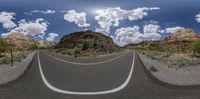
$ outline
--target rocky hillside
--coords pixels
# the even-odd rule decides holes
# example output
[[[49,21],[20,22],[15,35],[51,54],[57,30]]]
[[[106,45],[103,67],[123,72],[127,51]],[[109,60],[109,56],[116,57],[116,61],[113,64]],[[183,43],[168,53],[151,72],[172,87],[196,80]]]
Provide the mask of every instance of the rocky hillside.
[[[40,48],[51,48],[55,46],[56,44],[57,43],[45,41],[41,40],[38,41],[36,41],[37,46]]]
[[[189,48],[192,41],[200,39],[200,38],[198,34],[199,33],[194,32],[194,30],[190,29],[182,29],[178,30],[174,33],[167,37],[163,40],[159,41],[153,41],[143,42],[139,44],[130,44],[125,46],[125,48],[129,48],[144,49],[155,50],[164,51],[168,51],[170,50],[174,52],[184,52],[188,51]]]
[[[108,53],[118,50],[118,46],[114,44],[113,40],[109,37],[104,35],[101,33],[95,32],[88,30],[87,31],[83,31],[72,33],[68,35],[65,35],[55,47],[56,48],[62,48],[77,49],[81,51],[100,52],[108,52]]]
[[[11,46],[13,50],[21,49],[22,50],[26,50],[30,49],[35,46],[36,46],[36,43],[33,38],[25,35],[23,33],[15,32],[16,33],[12,33],[8,35],[5,37],[4,36],[4,40],[8,43],[6,44],[10,44],[8,45]]]
[[[38,48],[52,48],[50,47],[55,46],[55,43],[54,42],[50,42],[41,40],[37,40],[33,39],[33,37],[22,34],[24,33],[14,32],[16,33],[11,33],[3,38],[6,42],[8,45],[9,46],[10,46],[15,50],[19,50],[17,49],[22,50],[26,50]]]
[[[166,37],[164,41],[166,42],[170,42],[168,43],[173,42],[180,41],[178,42],[184,41],[182,42],[186,41],[185,42],[189,41],[187,42],[199,39],[199,35],[195,32],[193,31],[195,30],[189,29],[182,29],[178,30],[174,33],[168,37]]]

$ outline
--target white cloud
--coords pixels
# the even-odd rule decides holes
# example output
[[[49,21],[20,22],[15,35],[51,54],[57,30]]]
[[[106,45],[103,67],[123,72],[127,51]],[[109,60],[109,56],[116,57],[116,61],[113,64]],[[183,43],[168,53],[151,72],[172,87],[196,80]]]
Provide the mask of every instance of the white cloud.
[[[48,10],[44,11],[40,10],[34,10],[30,12],[25,12],[25,14],[34,15],[32,14],[36,13],[49,14],[53,14],[57,12],[54,10]]]
[[[143,35],[140,35],[140,39],[142,39],[144,41],[159,40],[160,40],[161,37],[160,32],[163,30],[160,30],[160,26],[155,24],[148,24],[144,25],[143,31]]]
[[[138,35],[142,34],[139,32],[139,28],[140,29],[138,26],[134,26],[134,27],[121,28],[116,30],[115,34],[116,35],[111,38],[113,38],[115,43],[121,46],[123,46],[127,44],[134,43],[138,43],[142,42],[142,40],[138,38]]]
[[[56,37],[60,36],[56,33],[49,33],[47,38],[45,39],[48,41],[54,41]]]
[[[38,38],[40,39],[44,39],[45,34],[42,34],[38,35]]]
[[[74,11],[76,10],[71,10],[67,11],[67,12],[64,16],[64,18],[66,21],[74,23],[80,27],[87,27],[91,25],[87,23],[86,17],[86,13],[84,12],[79,12],[81,13]]]
[[[200,22],[200,14],[197,14],[196,16],[196,20],[199,24]]]
[[[26,34],[26,35],[30,35],[33,36],[41,34],[45,34],[45,30],[46,31],[48,26],[48,22],[44,21],[44,20],[43,18],[39,18],[34,21],[30,21],[28,22],[27,23],[25,19],[20,20],[18,23],[19,23],[18,27],[15,28],[10,31],[12,32],[22,32]]]
[[[130,10],[126,10],[122,9],[119,7],[115,7],[113,8],[109,8],[101,10],[97,10],[97,12],[96,10],[97,16],[95,16],[95,20],[97,20],[99,25],[100,25],[100,28],[97,28],[96,31],[102,31],[107,33],[107,36],[110,32],[111,25],[112,26],[119,26],[119,22],[120,20],[124,20],[127,19],[131,21],[133,20],[137,20],[141,19],[146,16],[148,16],[148,15],[147,11],[152,10],[157,10],[161,8],[155,7],[148,7],[150,8],[146,7],[138,8]]]
[[[165,29],[166,33],[174,33],[178,30],[181,29],[185,29],[182,27],[176,26],[174,27],[170,27]]]
[[[8,35],[12,33],[2,33],[1,36],[4,37],[8,36]]]
[[[162,30],[160,30],[160,26],[159,26],[155,24],[146,24],[143,29],[143,33],[140,32],[140,27],[136,26],[132,27],[121,28],[116,30],[114,37],[112,34],[111,39],[112,37],[114,41],[117,45],[122,46],[129,44],[135,44],[139,43],[143,41],[151,41],[151,40],[155,41],[160,40],[161,36],[160,34]]]
[[[160,26],[159,25],[151,24],[146,24],[148,25],[144,25],[144,27],[143,32],[146,33],[157,33],[160,28]]]
[[[0,12],[0,22],[4,28],[9,29],[13,28],[17,25],[12,21],[14,18],[13,16],[15,16],[15,13],[11,12]]]
[[[132,10],[127,12],[127,15],[129,20],[136,20],[141,19],[146,16],[148,16],[147,10],[148,11],[154,10],[158,10],[161,8],[155,7],[149,7],[151,8],[147,7],[143,7],[141,8],[134,9]]]

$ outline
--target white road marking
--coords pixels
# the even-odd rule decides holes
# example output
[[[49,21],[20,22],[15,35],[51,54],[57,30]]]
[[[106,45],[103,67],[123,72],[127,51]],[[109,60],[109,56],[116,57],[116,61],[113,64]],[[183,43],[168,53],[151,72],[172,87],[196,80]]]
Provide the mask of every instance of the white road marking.
[[[65,60],[58,58],[52,55],[48,54],[44,52],[45,54],[55,59],[66,63],[78,65],[94,65],[101,64],[113,61],[121,57],[126,55],[128,52],[126,53],[111,59],[99,62],[89,63],[79,63]]]
[[[91,92],[80,92],[70,91],[59,89],[53,86],[49,83],[45,77],[41,67],[40,59],[39,55],[39,51],[38,54],[38,61],[40,73],[43,80],[43,81],[48,88],[56,92],[65,94],[78,95],[96,95],[107,94],[114,93],[121,90],[127,86],[130,81],[130,79],[131,79],[134,67],[135,59],[135,55],[134,53],[132,65],[131,69],[127,78],[124,82],[123,84],[116,88],[109,90],[105,91]]]

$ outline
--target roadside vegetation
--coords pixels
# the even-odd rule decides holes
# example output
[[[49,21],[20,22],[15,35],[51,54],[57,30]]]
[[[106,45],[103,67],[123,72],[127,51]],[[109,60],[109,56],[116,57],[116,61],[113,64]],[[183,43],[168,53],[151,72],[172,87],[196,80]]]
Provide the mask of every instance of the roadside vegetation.
[[[58,49],[49,49],[49,51],[55,53],[64,55],[74,57],[88,57],[101,56],[109,54],[117,53],[123,51],[123,48],[120,48],[119,50],[108,53],[109,52],[97,52],[90,50],[86,50],[74,49],[64,48],[60,48]]]
[[[181,46],[169,45],[155,45],[147,47],[139,48],[135,47],[134,50],[143,55],[145,55],[150,58],[154,60],[157,60],[161,62],[166,64],[169,68],[175,67],[176,68],[180,68],[186,66],[196,66],[200,65],[200,40],[195,40],[193,41],[189,43],[189,42],[183,45],[185,46]]]
[[[0,65],[3,64],[11,64],[11,49],[12,51],[13,57],[13,61],[16,62],[20,62],[27,57],[27,53],[28,54],[37,49],[38,49],[36,45],[32,45],[29,49],[28,47],[28,50],[26,50],[19,48],[11,48],[13,47],[6,43],[6,41],[4,39],[0,38]]]

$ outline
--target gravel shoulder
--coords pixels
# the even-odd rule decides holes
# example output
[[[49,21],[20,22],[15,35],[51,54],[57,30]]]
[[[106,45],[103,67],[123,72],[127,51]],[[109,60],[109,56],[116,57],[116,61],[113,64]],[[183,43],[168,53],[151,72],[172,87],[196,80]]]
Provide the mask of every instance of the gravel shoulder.
[[[0,85],[3,84],[10,82],[16,79],[22,75],[26,70],[33,59],[33,58],[37,52],[35,52],[37,51],[33,52],[27,55],[26,59],[24,59],[20,62],[14,62],[14,66],[10,66],[10,64],[6,64],[0,65]]]
[[[143,63],[150,73],[155,77],[161,81],[165,83],[172,84],[172,85],[185,86],[191,86],[200,85],[200,66],[187,66],[180,68],[172,68],[168,67],[165,63],[160,62],[160,61],[149,58],[145,55],[143,55],[139,53],[138,53]],[[150,69],[152,66],[156,68],[158,70],[156,71],[151,71],[151,69]]]

